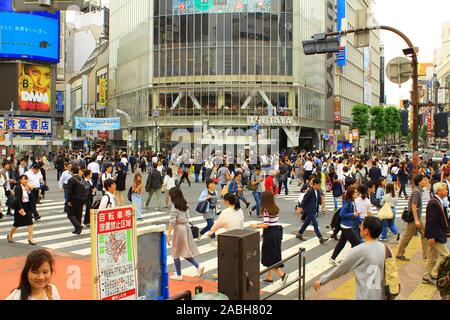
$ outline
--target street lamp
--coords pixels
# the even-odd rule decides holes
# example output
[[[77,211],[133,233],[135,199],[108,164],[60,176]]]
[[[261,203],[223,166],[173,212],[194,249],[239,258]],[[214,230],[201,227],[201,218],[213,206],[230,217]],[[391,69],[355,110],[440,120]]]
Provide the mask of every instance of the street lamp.
[[[256,123],[253,127],[255,129],[256,133],[256,141],[257,147],[256,149],[257,163],[258,165],[260,161],[259,158],[259,141],[260,125],[260,120],[264,113],[264,111],[262,112],[260,112],[257,118]]]

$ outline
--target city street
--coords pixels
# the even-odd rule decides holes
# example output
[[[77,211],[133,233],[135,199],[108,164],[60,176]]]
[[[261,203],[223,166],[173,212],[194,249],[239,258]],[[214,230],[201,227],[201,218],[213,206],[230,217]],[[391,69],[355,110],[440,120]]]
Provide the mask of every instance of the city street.
[[[63,297],[69,299],[91,299],[90,230],[84,229],[82,235],[76,236],[71,233],[73,228],[63,211],[64,205],[63,193],[58,190],[56,178],[56,171],[48,171],[48,180],[50,191],[37,209],[43,218],[35,224],[34,240],[41,247],[52,250],[57,256],[57,284]],[[287,197],[283,194],[275,199],[280,208],[280,222],[284,229],[282,248],[284,258],[294,254],[301,248],[306,248],[306,264],[307,299],[354,299],[354,288],[352,276],[347,276],[327,287],[317,295],[311,288],[312,281],[333,268],[329,261],[332,252],[337,242],[332,239],[321,246],[312,228],[308,228],[305,236],[307,241],[301,242],[294,236],[301,225],[300,218],[295,212],[294,208],[297,202],[299,191],[297,183],[293,180]],[[0,222],[0,280],[4,285],[0,289],[0,297],[7,295],[18,282],[21,265],[25,256],[35,249],[27,244],[26,229],[19,230],[15,237],[16,244],[7,244],[6,237],[12,224],[12,217],[5,217]],[[195,278],[196,270],[185,261],[181,262],[185,281],[179,283],[171,280],[169,287],[171,295],[187,290],[191,290],[200,285],[206,290],[217,291],[217,283],[213,276],[217,273],[217,248],[211,245],[209,238],[195,241],[201,253],[197,261],[206,268],[203,281]],[[421,259],[419,240],[415,239],[408,249],[406,255],[414,259],[409,263],[399,262],[399,267],[403,286],[400,299],[439,299],[438,295],[434,287],[421,284],[421,273],[424,263]],[[150,207],[143,210],[144,221],[138,223],[138,231],[148,230],[152,225],[168,224],[170,214],[169,210],[155,211],[156,199],[152,199]],[[191,188],[184,182],[182,189],[191,208],[195,208],[198,198],[204,187],[204,183],[192,183]],[[332,197],[327,193],[326,200],[327,215],[320,215],[318,220],[322,233],[329,237],[331,232],[329,226],[334,206]],[[77,289],[70,289],[66,282],[70,280],[71,271],[67,268],[72,265],[79,266],[81,270],[81,287]],[[274,299],[293,300],[297,299],[298,286],[294,285],[275,296]],[[285,266],[291,280],[298,276],[298,259],[294,259]],[[191,209],[192,223],[202,228],[206,225],[202,216]],[[281,280],[276,278],[274,284],[267,286],[261,285],[262,294],[269,293],[281,286]],[[245,214],[245,226],[261,222]],[[172,257],[167,258],[168,270],[171,273],[175,271]],[[402,211],[407,204],[405,200],[400,199],[397,208],[397,213]],[[397,224],[402,231],[404,224],[397,214]],[[342,259],[350,248],[348,244],[338,259]],[[395,249],[396,242],[392,235],[389,244]],[[127,186],[130,186],[132,175],[128,173]],[[255,203],[247,190],[246,197]]]

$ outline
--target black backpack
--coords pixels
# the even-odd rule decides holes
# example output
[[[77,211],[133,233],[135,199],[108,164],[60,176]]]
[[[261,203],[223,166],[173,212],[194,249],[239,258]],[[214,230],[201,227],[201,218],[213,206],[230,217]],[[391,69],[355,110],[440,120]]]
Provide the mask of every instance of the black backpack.
[[[76,185],[74,198],[77,200],[82,201],[84,202],[88,200],[91,189],[91,184],[83,179],[80,181],[76,180]]]
[[[340,226],[341,222],[340,211],[341,213],[341,208],[337,210],[336,210],[331,221],[330,226],[333,231],[338,230]]]
[[[93,209],[98,210],[101,203],[101,201],[103,197],[98,199],[93,203],[92,208]],[[110,200],[110,198],[108,194],[105,194],[108,198],[107,208],[109,204],[112,204]]]

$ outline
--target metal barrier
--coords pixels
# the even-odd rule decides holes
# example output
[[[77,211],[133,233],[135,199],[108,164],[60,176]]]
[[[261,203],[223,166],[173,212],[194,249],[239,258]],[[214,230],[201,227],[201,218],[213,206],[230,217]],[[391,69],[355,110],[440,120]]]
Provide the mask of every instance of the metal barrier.
[[[305,254],[306,250],[304,248],[300,248],[298,253],[295,254],[266,269],[260,272],[260,277],[264,274],[269,272],[269,271],[279,267],[285,263],[293,259],[298,256],[299,258],[299,276],[295,279],[286,284],[260,300],[267,300],[285,289],[293,285],[298,282],[298,300],[306,300],[306,259]]]
[[[167,300],[177,301],[175,300],[192,300],[192,292],[188,290],[184,292],[171,297]]]

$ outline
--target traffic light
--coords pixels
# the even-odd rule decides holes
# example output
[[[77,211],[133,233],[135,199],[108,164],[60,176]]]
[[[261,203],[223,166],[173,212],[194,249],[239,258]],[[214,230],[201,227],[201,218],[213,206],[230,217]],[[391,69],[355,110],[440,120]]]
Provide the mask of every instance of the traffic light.
[[[309,40],[303,41],[303,48],[305,55],[325,54],[330,53],[334,53],[339,52],[340,47],[340,43],[338,39],[334,38],[326,39],[324,35],[322,34],[318,36],[315,36],[313,40]]]
[[[402,110],[401,113],[401,132],[403,136],[407,136],[409,131],[409,111],[405,110]]]

